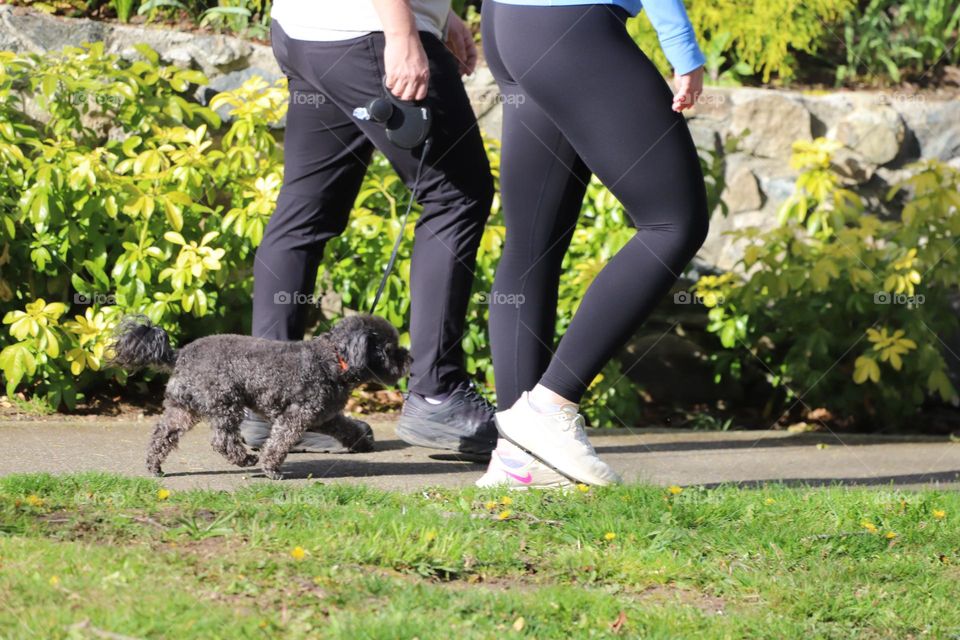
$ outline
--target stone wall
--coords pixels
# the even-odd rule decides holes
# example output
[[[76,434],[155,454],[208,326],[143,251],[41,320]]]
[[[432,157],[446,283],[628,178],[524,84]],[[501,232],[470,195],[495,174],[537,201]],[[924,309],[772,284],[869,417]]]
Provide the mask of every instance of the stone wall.
[[[731,267],[741,254],[723,232],[752,225],[768,226],[775,223],[777,208],[792,191],[796,173],[788,163],[792,142],[826,135],[845,144],[836,160],[850,184],[857,186],[879,210],[883,208],[883,196],[890,184],[905,175],[908,163],[921,158],[938,158],[960,167],[960,100],[956,95],[920,94],[868,91],[805,92],[758,89],[709,87],[694,111],[688,113],[690,129],[698,146],[724,154],[728,217],[714,215],[709,238],[700,255],[706,262],[725,269]],[[202,102],[218,91],[234,88],[254,74],[272,81],[282,76],[269,47],[233,37],[56,17],[0,4],[0,51],[41,52],[90,41],[104,41],[106,51],[135,58],[134,43],[145,42],[158,51],[164,63],[201,69],[211,81],[198,97]],[[482,128],[488,135],[500,135],[503,105],[489,70],[483,66],[465,82]],[[727,139],[742,135],[736,152],[724,152]]]

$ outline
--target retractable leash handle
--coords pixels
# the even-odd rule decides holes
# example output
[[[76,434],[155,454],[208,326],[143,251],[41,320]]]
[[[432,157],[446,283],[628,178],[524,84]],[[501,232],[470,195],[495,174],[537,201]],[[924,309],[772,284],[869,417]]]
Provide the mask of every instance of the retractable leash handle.
[[[387,98],[375,98],[365,105],[354,110],[353,115],[358,119],[376,122],[385,125],[388,140],[400,148],[412,150],[420,146],[420,155],[417,170],[406,210],[401,219],[401,228],[382,276],[370,310],[373,315],[383,293],[390,273],[394,267],[403,238],[403,233],[419,189],[423,167],[430,150],[432,142],[430,135],[432,117],[429,107],[424,104],[404,101],[397,98],[384,86]]]
[[[401,100],[392,94],[384,80],[383,88],[385,96],[372,99],[365,105],[354,110],[353,114],[357,119],[376,122],[385,126],[388,139],[395,145],[401,148],[411,150],[425,143],[429,135],[432,122],[432,115],[428,106],[422,102]]]

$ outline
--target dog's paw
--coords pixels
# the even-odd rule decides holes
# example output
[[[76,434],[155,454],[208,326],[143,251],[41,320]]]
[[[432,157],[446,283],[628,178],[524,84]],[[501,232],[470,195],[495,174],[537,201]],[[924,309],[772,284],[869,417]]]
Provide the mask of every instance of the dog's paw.
[[[259,462],[259,456],[251,454],[249,454],[237,463],[237,466],[244,468],[254,466]]]
[[[162,469],[158,466],[159,467],[148,467],[148,472],[155,477],[164,477],[164,473]]]
[[[350,421],[357,427],[357,433],[351,438],[353,442],[347,442],[343,443],[348,447],[349,452],[354,453],[362,453],[374,451],[375,445],[375,440],[373,431],[368,423],[350,417]]]
[[[283,480],[284,476],[280,470],[274,469],[268,469],[264,468],[263,472],[266,477],[272,480]]]

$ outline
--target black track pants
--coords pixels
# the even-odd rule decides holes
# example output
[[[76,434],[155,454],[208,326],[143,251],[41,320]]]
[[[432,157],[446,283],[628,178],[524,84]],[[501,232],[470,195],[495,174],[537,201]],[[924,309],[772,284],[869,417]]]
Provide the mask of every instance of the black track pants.
[[[272,30],[273,50],[289,81],[290,99],[284,147],[284,183],[255,260],[253,335],[280,340],[301,340],[305,329],[305,298],[313,294],[317,269],[327,241],[343,232],[374,148],[381,150],[408,186],[412,186],[419,158],[417,153],[392,146],[380,124],[355,120],[351,112],[383,93],[383,33],[338,42],[312,42],[289,38],[275,21]],[[461,344],[476,255],[492,199],[492,178],[481,138],[452,53],[433,35],[421,34],[432,72],[427,100],[433,112],[433,143],[417,193],[424,212],[417,222],[410,277],[412,369],[409,388],[425,395],[440,395],[465,379]]]
[[[538,383],[574,402],[579,401],[587,386],[668,291],[704,241],[708,226],[705,188],[696,150],[683,117],[671,110],[672,93],[665,80],[627,34],[624,10],[607,5],[517,6],[489,0],[483,3],[483,38],[485,57],[504,95],[501,187],[506,229],[504,253],[496,275],[490,313],[491,339],[499,405],[505,408]],[[597,176],[623,204],[637,231],[627,245],[608,262],[589,287],[567,331],[553,353],[558,285],[563,258],[571,239],[591,172]]]

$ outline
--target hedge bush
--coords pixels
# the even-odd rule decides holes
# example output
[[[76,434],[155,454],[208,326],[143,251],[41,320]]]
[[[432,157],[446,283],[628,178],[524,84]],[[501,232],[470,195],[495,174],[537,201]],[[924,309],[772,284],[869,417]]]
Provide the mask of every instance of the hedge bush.
[[[688,12],[707,59],[707,71],[714,81],[729,83],[747,83],[832,82],[837,85],[862,83],[883,84],[898,83],[905,80],[933,83],[945,66],[960,64],[960,4],[952,0],[699,0],[687,0]],[[638,43],[665,74],[671,69],[657,42],[656,33],[642,12],[628,23],[628,28]]]
[[[752,365],[759,361],[773,384],[785,389],[790,408],[810,410],[824,407],[840,418],[850,416],[874,426],[903,426],[931,396],[956,404],[958,395],[949,377],[946,358],[956,358],[943,341],[960,331],[960,323],[951,304],[960,283],[960,256],[955,249],[960,232],[960,171],[933,160],[916,166],[913,176],[892,188],[887,198],[903,197],[902,219],[886,220],[868,211],[859,195],[843,187],[830,162],[840,143],[821,139],[795,143],[793,163],[801,172],[794,195],[782,206],[780,227],[764,232],[752,227],[732,233],[746,248],[735,272],[701,278],[696,289],[710,310],[711,329],[728,351],[718,351],[715,357],[721,375],[738,375],[745,357]]]

